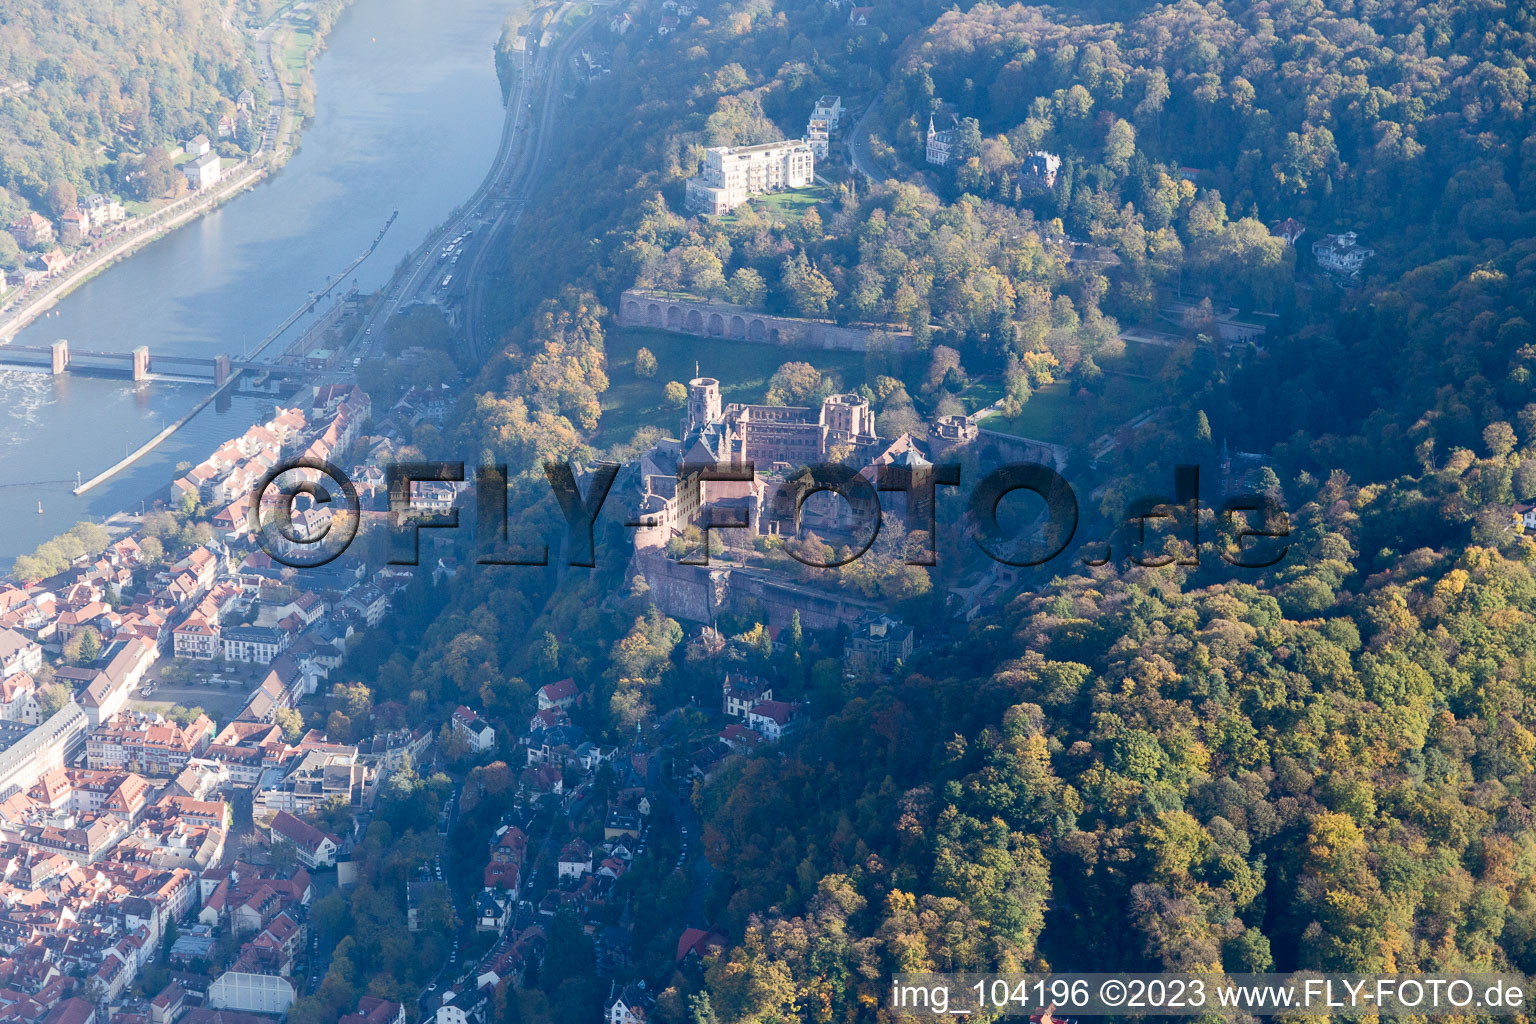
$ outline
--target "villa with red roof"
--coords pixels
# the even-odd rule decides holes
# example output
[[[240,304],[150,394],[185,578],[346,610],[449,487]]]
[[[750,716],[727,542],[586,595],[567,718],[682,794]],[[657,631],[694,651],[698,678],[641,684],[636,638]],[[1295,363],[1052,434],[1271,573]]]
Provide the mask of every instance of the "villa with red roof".
[[[339,837],[325,832],[285,811],[280,811],[272,821],[271,830],[273,840],[282,839],[292,842],[300,862],[310,869],[334,866],[341,841]]]
[[[568,678],[546,685],[540,688],[537,695],[539,709],[544,710],[552,708],[568,708],[575,703],[578,691],[574,679]]]

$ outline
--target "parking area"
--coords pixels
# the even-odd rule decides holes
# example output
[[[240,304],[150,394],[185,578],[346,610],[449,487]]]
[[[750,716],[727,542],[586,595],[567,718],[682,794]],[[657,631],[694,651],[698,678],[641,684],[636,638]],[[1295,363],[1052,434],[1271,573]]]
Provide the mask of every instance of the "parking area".
[[[188,707],[201,707],[220,725],[230,722],[245,705],[252,687],[249,682],[231,680],[229,684],[215,683],[209,685],[181,682],[176,683],[156,682],[148,694],[141,690],[129,704],[136,710],[163,712],[178,704]]]

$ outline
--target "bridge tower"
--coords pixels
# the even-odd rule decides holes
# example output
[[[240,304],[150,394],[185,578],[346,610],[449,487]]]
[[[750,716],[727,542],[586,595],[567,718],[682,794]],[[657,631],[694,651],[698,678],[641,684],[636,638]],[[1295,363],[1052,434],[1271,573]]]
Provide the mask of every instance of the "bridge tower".
[[[66,372],[69,364],[69,349],[67,339],[59,339],[51,345],[51,373],[56,375]]]
[[[132,350],[132,380],[136,382],[146,379],[150,369],[149,347],[141,345]]]
[[[222,387],[227,381],[230,375],[230,357],[226,354],[217,354],[214,358],[214,381],[215,387]]]

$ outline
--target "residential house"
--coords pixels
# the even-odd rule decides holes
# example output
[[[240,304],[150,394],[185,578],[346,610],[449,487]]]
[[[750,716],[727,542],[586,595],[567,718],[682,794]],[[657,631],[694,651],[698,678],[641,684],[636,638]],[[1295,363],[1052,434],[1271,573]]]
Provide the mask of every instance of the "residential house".
[[[289,638],[286,633],[273,627],[253,626],[240,626],[221,629],[220,639],[225,660],[261,664],[269,664],[288,646]]]
[[[359,998],[357,1011],[340,1017],[337,1024],[405,1024],[405,1011],[402,1004],[370,995],[365,995]]]
[[[511,919],[515,906],[515,900],[506,892],[492,888],[484,888],[476,899],[476,931],[500,934]]]
[[[219,656],[223,650],[218,629],[199,613],[194,612],[172,631],[174,657],[201,660],[212,660]]]
[[[29,212],[10,225],[10,230],[19,245],[23,247],[34,247],[43,245],[54,240],[54,228],[51,222],[35,212]]]
[[[475,754],[488,752],[495,747],[495,730],[468,707],[461,705],[451,714],[452,732],[463,740]]]
[[[914,644],[914,631],[897,617],[885,614],[876,614],[867,618],[851,631],[845,645],[844,656],[845,662],[873,671],[888,671],[898,663],[910,659]]]
[[[274,817],[271,827],[272,838],[286,840],[294,846],[299,860],[309,869],[335,866],[337,854],[341,845],[340,837],[325,832],[285,811],[281,811]]]
[[[951,158],[952,148],[958,140],[959,132],[959,116],[953,113],[931,114],[926,136],[925,158],[928,163],[937,166],[946,166]]]
[[[748,712],[747,725],[770,742],[776,742],[784,736],[796,730],[803,721],[808,711],[808,706],[804,704],[778,701],[766,701],[755,706]]]
[[[645,1024],[649,1019],[654,1000],[645,989],[644,982],[620,986],[615,981],[611,986],[610,993],[604,1005],[604,1024]]]
[[[39,692],[36,682],[29,673],[19,672],[0,680],[0,721],[37,725],[42,721],[41,706],[38,700]]]
[[[690,927],[684,929],[676,948],[675,962],[680,963],[689,959],[702,959],[720,954],[725,948],[727,939],[719,933],[697,928]]]
[[[1049,191],[1054,187],[1062,162],[1059,155],[1044,151],[1033,151],[1026,157],[1020,170],[1020,182],[1025,190],[1037,193]]]
[[[593,851],[589,844],[577,837],[561,850],[557,864],[557,877],[562,881],[569,880],[576,881],[585,875],[590,874],[593,868]]]
[[[60,218],[60,231],[61,241],[66,245],[81,245],[89,239],[91,228],[90,214],[82,208],[77,207],[64,213]]]
[[[120,223],[126,219],[126,211],[121,202],[107,194],[96,193],[83,200],[80,205],[89,213],[92,230],[99,234],[106,226]]]
[[[557,682],[541,687],[537,693],[538,707],[540,711],[554,708],[569,709],[576,701],[578,694],[577,686],[573,678],[566,678]]]
[[[41,672],[43,664],[43,654],[41,646],[21,633],[11,629],[0,629],[0,677],[8,677],[17,673],[26,673],[34,676]]]
[[[612,841],[618,839],[639,839],[642,828],[641,816],[633,811],[617,808],[609,812],[605,821],[604,832],[604,841]]]
[[[193,190],[203,190],[209,188],[218,182],[221,174],[221,160],[217,153],[206,152],[181,167],[187,179],[188,187]]]
[[[1356,231],[1327,235],[1313,244],[1312,253],[1319,266],[1327,272],[1350,277],[1358,277],[1366,262],[1375,255],[1375,251],[1360,244]]]
[[[818,160],[824,160],[828,156],[830,148],[830,140],[837,135],[843,110],[840,96],[826,95],[818,99],[808,120],[806,138]]]
[[[1293,217],[1287,217],[1282,221],[1272,226],[1271,230],[1273,234],[1283,239],[1288,246],[1294,247],[1297,242],[1306,229],[1304,225]]]
[[[771,700],[773,696],[772,686],[759,677],[728,673],[722,687],[723,697],[723,713],[729,716],[745,718],[752,708],[761,702]]]
[[[527,838],[524,832],[515,825],[507,825],[502,827],[491,849],[491,855],[483,873],[483,884],[488,888],[501,888],[516,894],[520,887],[522,865],[526,856]]]

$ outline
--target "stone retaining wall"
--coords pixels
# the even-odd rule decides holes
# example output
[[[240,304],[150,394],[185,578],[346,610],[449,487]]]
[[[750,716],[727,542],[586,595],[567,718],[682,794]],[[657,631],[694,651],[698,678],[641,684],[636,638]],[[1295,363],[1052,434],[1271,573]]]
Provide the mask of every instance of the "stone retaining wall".
[[[621,295],[617,315],[619,324],[628,327],[646,327],[675,333],[792,347],[830,350],[865,351],[873,339],[882,339],[896,351],[911,351],[912,335],[903,328],[875,325],[841,325],[828,321],[775,316],[727,303],[673,298],[663,293],[630,288]]]

